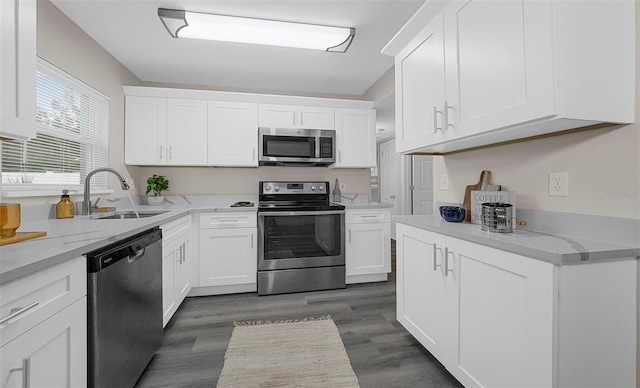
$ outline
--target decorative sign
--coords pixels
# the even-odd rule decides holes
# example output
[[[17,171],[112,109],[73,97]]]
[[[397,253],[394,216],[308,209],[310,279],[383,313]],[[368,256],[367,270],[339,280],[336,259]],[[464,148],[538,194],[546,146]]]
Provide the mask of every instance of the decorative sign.
[[[515,191],[477,191],[471,191],[471,215],[470,222],[474,224],[481,224],[482,204],[487,202],[502,203],[507,203],[513,205],[512,214],[512,221],[513,229],[516,229],[516,195]]]

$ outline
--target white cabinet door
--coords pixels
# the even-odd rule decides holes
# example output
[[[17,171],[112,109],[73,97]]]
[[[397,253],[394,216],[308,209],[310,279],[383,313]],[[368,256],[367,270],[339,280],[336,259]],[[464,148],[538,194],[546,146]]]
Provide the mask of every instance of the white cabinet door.
[[[402,224],[397,224],[396,254],[397,292],[397,319],[422,345],[441,361],[446,352],[447,346],[447,329],[446,325],[447,299],[447,286],[445,281],[443,261],[446,240],[444,236],[436,234]]]
[[[447,112],[450,124],[462,135],[482,132],[552,115],[555,110],[553,75],[552,2],[540,2],[520,0],[499,2],[482,0],[470,0],[462,2],[454,2],[444,10],[446,74],[446,88],[447,100],[452,108]]]
[[[267,104],[259,104],[259,126],[264,127],[298,128],[315,129],[334,129],[334,108],[289,105]]]
[[[125,106],[125,163],[135,165],[162,165],[167,163],[167,146],[166,142],[167,134],[167,98],[127,96]]]
[[[343,109],[335,109],[336,146],[337,156],[336,161],[333,167],[338,168],[360,168],[375,167],[377,163],[376,146],[376,131],[375,127],[376,117],[375,110]]]
[[[297,128],[297,107],[290,105],[264,104],[259,104],[259,127],[272,127],[293,128]]]
[[[163,234],[163,251],[162,272],[163,294],[163,327],[167,324],[191,289],[190,270],[191,261],[190,252],[190,238],[191,216],[189,215],[161,226]]]
[[[207,165],[207,103],[204,101],[194,100],[168,99],[167,124],[167,165]]]
[[[443,16],[437,16],[417,37],[419,43],[408,47],[395,58],[396,76],[396,106],[400,108],[396,110],[396,152],[407,152],[428,144],[436,142],[443,137],[444,128],[445,72],[443,28]]]
[[[36,136],[35,121],[36,99],[36,0],[2,0],[0,4],[1,31],[0,35],[2,51],[0,59],[0,118],[0,138],[20,139],[25,140]]]
[[[200,233],[200,286],[217,286],[247,284],[256,284],[257,274],[257,228],[232,228],[224,229],[202,229]]]
[[[328,130],[334,129],[334,108],[319,107],[301,106],[298,109],[298,127],[302,128]]]
[[[84,387],[87,383],[87,320],[86,297],[83,297],[72,304],[7,344],[0,349],[0,372],[2,388],[9,387]]]
[[[210,101],[208,105],[208,120],[209,126],[208,164],[218,166],[257,167],[258,127],[258,104],[252,103]]]
[[[345,260],[347,276],[377,274],[390,272],[391,268],[390,251],[390,222],[383,223],[346,224],[346,243],[345,252],[346,256]]]
[[[553,321],[554,305],[554,265],[461,240],[447,237],[448,260],[448,281],[456,283],[448,289],[448,324],[450,339],[447,347],[450,352],[444,363],[448,370],[465,386],[538,387],[552,387],[554,325]]]

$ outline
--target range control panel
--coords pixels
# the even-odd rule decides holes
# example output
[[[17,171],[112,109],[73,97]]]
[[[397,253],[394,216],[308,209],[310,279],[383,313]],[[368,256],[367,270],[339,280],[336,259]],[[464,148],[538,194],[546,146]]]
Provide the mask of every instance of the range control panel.
[[[308,194],[327,193],[329,190],[329,182],[260,182],[260,194]]]

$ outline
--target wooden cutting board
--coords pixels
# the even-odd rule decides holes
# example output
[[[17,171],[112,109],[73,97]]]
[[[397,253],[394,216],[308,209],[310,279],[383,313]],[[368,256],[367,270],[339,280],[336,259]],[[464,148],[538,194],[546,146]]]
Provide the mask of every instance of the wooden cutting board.
[[[466,186],[463,202],[463,207],[465,210],[465,217],[464,221],[469,223],[471,215],[471,191],[477,190],[496,191],[501,191],[501,185],[493,185],[489,183],[491,174],[491,172],[487,170],[483,170],[480,175],[480,178],[477,184],[471,185]]]
[[[43,231],[41,232],[17,232],[14,236],[8,237],[0,237],[0,246],[27,240],[39,237],[45,236],[47,233]]]

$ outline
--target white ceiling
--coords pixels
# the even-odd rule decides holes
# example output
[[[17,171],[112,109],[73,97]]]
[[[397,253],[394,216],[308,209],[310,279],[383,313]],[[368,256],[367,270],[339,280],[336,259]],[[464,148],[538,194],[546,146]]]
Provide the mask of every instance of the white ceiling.
[[[383,47],[423,3],[423,0],[287,0],[281,1],[255,0],[51,0],[55,5],[125,66],[143,81],[196,85],[215,87],[305,93],[313,95],[334,94],[360,96],[393,65],[393,58],[380,54]],[[345,54],[310,50],[171,38],[156,14],[158,8],[176,9],[218,14],[350,27],[356,28],[355,40]]]

